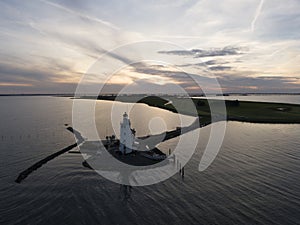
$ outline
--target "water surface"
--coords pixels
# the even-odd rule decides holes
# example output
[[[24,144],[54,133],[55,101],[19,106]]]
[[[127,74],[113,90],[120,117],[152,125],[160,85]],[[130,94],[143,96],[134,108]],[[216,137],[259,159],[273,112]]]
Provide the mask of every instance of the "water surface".
[[[206,145],[210,130],[209,126],[201,129],[201,139],[192,158],[186,166],[184,181],[178,174],[159,184],[143,187],[133,187],[131,194],[119,185],[106,180],[93,171],[83,167],[81,155],[67,153],[48,163],[33,173],[19,185],[14,182],[19,172],[47,155],[73,143],[75,138],[65,130],[65,123],[72,124],[72,100],[67,98],[47,97],[1,97],[0,126],[0,168],[0,216],[0,224],[233,224],[300,224],[300,156],[299,145],[300,125],[286,124],[257,124],[234,122],[228,122],[225,139],[219,154],[211,166],[203,172],[198,172],[198,165]],[[178,118],[175,114],[146,106],[139,106],[139,110],[132,112],[132,125],[142,134],[149,132],[148,124],[154,115],[164,117],[167,128],[171,129],[179,124]],[[103,112],[110,111],[111,103],[99,101],[98,113],[96,113],[99,135],[103,136],[113,131],[109,123],[108,115]],[[158,146],[163,150],[174,147],[178,140],[174,139]],[[144,114],[138,114],[142,109]]]

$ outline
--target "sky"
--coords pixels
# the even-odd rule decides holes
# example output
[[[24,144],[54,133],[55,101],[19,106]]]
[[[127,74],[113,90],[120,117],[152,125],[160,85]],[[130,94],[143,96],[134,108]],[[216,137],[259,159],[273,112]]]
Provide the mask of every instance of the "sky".
[[[300,93],[300,0],[200,0],[144,1],[132,0],[116,1],[88,0],[84,1],[78,0],[0,0],[0,94],[74,93],[79,82],[84,81],[87,89],[95,90],[101,86],[103,92],[112,93],[122,91],[129,87],[132,92],[173,92],[178,85],[188,92],[197,93],[201,91],[201,86],[207,86],[216,78],[222,91],[228,93]],[[211,87],[212,93],[215,87]]]

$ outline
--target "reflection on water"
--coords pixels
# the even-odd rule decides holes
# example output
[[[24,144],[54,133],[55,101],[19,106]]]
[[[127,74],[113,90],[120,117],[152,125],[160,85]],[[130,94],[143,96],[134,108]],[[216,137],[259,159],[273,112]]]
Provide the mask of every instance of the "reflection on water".
[[[133,187],[129,185],[120,185],[120,197],[122,201],[127,202],[131,197],[132,189]]]
[[[201,129],[201,137],[194,155],[184,169],[184,182],[179,173],[165,181],[151,186],[139,187],[120,186],[105,179],[92,170],[82,166],[83,157],[79,154],[65,154],[46,164],[19,185],[14,182],[17,174],[34,162],[74,142],[73,136],[65,130],[64,123],[71,124],[72,100],[65,98],[36,97],[0,98],[1,105],[5,105],[0,112],[1,124],[0,165],[0,213],[1,211],[0,224],[140,224],[300,224],[300,156],[299,145],[300,125],[286,124],[256,124],[233,122],[228,123],[225,139],[217,158],[208,169],[200,173],[197,168],[209,136],[209,126]],[[172,150],[179,140],[173,139],[159,145],[159,148],[167,153],[170,147]],[[146,132],[146,126],[136,121],[134,127],[142,132]],[[103,115],[97,114],[100,122]]]
[[[102,139],[109,135],[114,134],[119,138],[120,123],[123,117],[124,112],[126,112],[130,109],[129,113],[129,117],[131,120],[131,127],[135,128],[137,137],[145,136],[151,134],[155,134],[160,133],[159,131],[156,133],[151,133],[156,129],[152,129],[151,125],[153,124],[153,120],[159,120],[164,122],[162,125],[164,130],[172,130],[177,128],[175,127],[187,126],[194,122],[194,117],[182,115],[180,116],[177,114],[166,111],[158,108],[150,107],[144,104],[133,104],[117,102],[113,103],[113,105],[111,101],[98,101],[96,105],[95,115],[96,119],[96,123],[99,136]]]

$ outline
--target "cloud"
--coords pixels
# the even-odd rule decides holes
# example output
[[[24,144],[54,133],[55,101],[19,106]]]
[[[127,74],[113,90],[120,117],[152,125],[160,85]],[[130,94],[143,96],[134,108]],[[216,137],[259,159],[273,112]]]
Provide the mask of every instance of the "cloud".
[[[128,0],[124,1],[100,1],[58,0],[22,1],[12,0],[0,2],[0,39],[2,44],[0,48],[0,80],[3,84],[1,88],[15,84],[20,86],[18,92],[25,90],[37,91],[39,87],[52,87],[54,92],[75,81],[101,54],[108,54],[111,63],[105,64],[105,70],[110,71],[110,66],[129,64],[137,58],[157,52],[157,45],[153,48],[117,53],[108,52],[125,44],[153,38],[173,42],[179,46],[183,46],[189,50],[169,49],[160,48],[159,54],[154,54],[159,59],[171,58],[176,60],[177,71],[167,68],[132,64],[131,69],[135,73],[145,77],[144,82],[162,88],[158,80],[156,84],[151,83],[151,75],[154,82],[160,76],[164,82],[168,81],[192,87],[192,83],[188,82],[182,69],[189,67],[193,72],[192,76],[198,77],[203,82],[209,82],[209,75],[201,71],[206,70],[217,76],[229,88],[245,87],[249,84],[263,90],[262,85],[267,89],[272,88],[269,84],[286,89],[295,89],[299,82],[295,77],[300,77],[299,56],[300,45],[298,28],[300,24],[300,2],[296,0],[276,1],[252,0],[238,1],[234,0],[204,1],[184,1],[176,0],[171,3],[164,1],[157,2]],[[92,71],[96,82],[103,82],[107,78],[105,73],[97,77],[97,71]],[[265,75],[274,75],[274,77],[261,77]]]
[[[217,77],[223,89],[227,92],[244,93],[248,92],[255,93],[266,93],[287,92],[285,93],[299,92],[299,78],[291,77],[283,77],[285,76],[280,77],[274,76],[268,77],[264,76],[254,77],[245,77],[241,76],[223,76]]]
[[[158,53],[163,54],[175,55],[182,56],[193,56],[194,58],[209,57],[225,56],[236,55],[240,55],[244,53],[242,51],[243,49],[244,48],[229,46],[219,49],[217,47],[216,49],[204,50],[200,49],[184,50],[180,50],[162,51],[158,51]]]
[[[263,6],[263,13],[262,10],[259,14],[261,2],[257,9],[259,16],[259,23],[255,23],[258,21],[254,19],[255,25],[255,34],[258,40],[263,41],[270,41],[295,40],[299,40],[299,32],[297,32],[300,22],[299,18],[300,2],[296,0],[288,0],[284,1],[264,1]]]
[[[41,85],[43,86],[47,86],[51,84],[64,83],[76,83],[81,75],[81,74],[75,71],[72,72],[72,68],[58,62],[52,59],[49,63],[51,63],[47,66],[43,65],[42,66],[36,65],[21,65],[4,63],[0,62],[0,83],[4,84],[8,84],[11,86],[22,86],[24,83],[24,86],[37,86]]]
[[[192,63],[177,65],[175,66],[182,67],[205,67],[217,65],[224,64],[226,64],[230,63],[225,61],[219,60],[210,60],[206,61],[197,63]]]
[[[161,92],[164,91],[167,93],[173,93],[174,90],[165,87],[171,87],[179,86],[188,92],[193,91],[194,93],[201,92],[201,87],[205,87],[208,89],[210,88],[216,88],[216,80],[214,76],[210,77],[211,74],[203,71],[201,74],[193,73],[188,73],[175,67],[166,66],[158,65],[154,65],[136,64],[132,70],[135,74],[134,82],[139,83],[143,83],[143,84],[147,83],[153,87],[153,85],[164,84],[159,86],[161,87]],[[146,74],[149,76],[144,76]],[[199,83],[201,86],[199,88]]]
[[[3,94],[17,94],[24,93],[28,94],[43,93],[51,94],[60,93],[74,93],[77,86],[77,82],[68,81],[69,77],[64,77],[64,75],[57,75],[43,71],[27,70],[28,71],[20,70],[11,70],[10,73],[3,74],[0,70],[0,93]]]
[[[255,26],[255,24],[261,12],[264,2],[264,0],[260,0],[260,1],[254,15],[254,17],[251,23],[251,31],[254,32]]]
[[[218,65],[220,66],[212,66],[208,68],[213,71],[219,71],[230,70],[233,68],[229,66],[222,66]]]
[[[113,29],[120,29],[111,23],[103,20],[102,20],[98,18],[94,17],[84,14],[81,13],[73,10],[60,4],[45,0],[38,0],[49,5],[55,7],[64,11],[75,15],[85,20],[88,20],[99,23],[102,25],[108,26],[109,27]]]

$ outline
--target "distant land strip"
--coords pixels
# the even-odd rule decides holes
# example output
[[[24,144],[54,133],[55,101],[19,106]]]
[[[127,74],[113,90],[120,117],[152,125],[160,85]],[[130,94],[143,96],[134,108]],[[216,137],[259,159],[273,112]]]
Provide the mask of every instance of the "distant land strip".
[[[256,96],[263,95],[267,95],[265,96],[272,95],[300,95],[300,91],[299,93],[290,93],[286,92],[278,93],[253,93],[249,92],[247,93],[231,93],[217,94],[213,93],[205,95],[206,94],[196,93],[189,93],[190,98],[191,97],[199,97],[220,96],[239,96],[258,95]],[[30,96],[43,96],[64,97],[77,97],[80,95],[73,93],[23,93],[17,93],[13,94],[9,93],[1,93],[0,96]],[[108,93],[99,95],[100,96],[128,96],[152,96],[150,95],[145,93],[135,94],[121,94],[121,95],[114,93]],[[157,94],[157,96],[180,96],[183,94],[180,93],[176,94],[169,94],[171,95],[165,94]],[[81,95],[84,96],[89,96],[85,94],[84,94]],[[97,96],[97,94],[93,95],[89,95],[91,96]]]

